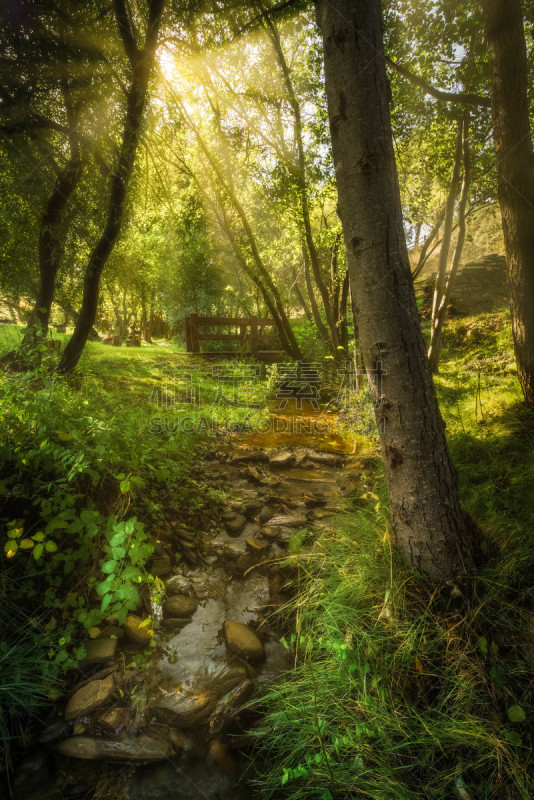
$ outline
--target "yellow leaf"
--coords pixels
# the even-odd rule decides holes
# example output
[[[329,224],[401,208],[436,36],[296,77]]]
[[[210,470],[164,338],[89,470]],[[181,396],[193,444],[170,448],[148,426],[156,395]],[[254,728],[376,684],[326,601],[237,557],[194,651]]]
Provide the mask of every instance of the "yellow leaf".
[[[29,549],[33,548],[35,543],[33,540],[29,539],[25,539],[21,540],[19,544],[19,547],[23,549]]]
[[[91,639],[95,639],[99,637],[101,633],[101,629],[99,627],[93,626],[95,627],[91,627],[88,631],[89,636]]]
[[[139,625],[138,627],[141,628],[147,627],[150,623],[152,618],[148,617],[142,621]]]
[[[423,674],[424,672],[424,668],[422,663],[418,656],[415,659],[415,665],[417,670],[419,674]]]
[[[490,653],[493,655],[497,655],[499,652],[499,647],[495,641],[492,641],[490,645]]]
[[[13,549],[9,549],[6,553],[7,558],[12,558],[16,554],[17,550]]]

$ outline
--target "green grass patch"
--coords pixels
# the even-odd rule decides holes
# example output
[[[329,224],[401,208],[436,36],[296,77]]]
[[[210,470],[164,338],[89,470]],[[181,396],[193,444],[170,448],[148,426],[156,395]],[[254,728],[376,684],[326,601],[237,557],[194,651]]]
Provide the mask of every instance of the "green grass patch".
[[[385,489],[380,469],[374,472],[373,499],[353,498],[353,509],[335,531],[323,535],[312,551],[291,556],[287,562],[300,576],[285,639],[298,666],[263,699],[264,719],[258,735],[259,762],[270,765],[258,779],[266,798],[365,798],[369,800],[475,800],[526,800],[534,795],[532,748],[534,729],[534,621],[532,592],[534,509],[532,490],[534,483],[533,415],[523,407],[515,371],[508,313],[452,321],[447,328],[440,372],[436,384],[458,474],[463,505],[482,532],[483,563],[472,586],[470,599],[434,593],[405,569],[391,546]]]

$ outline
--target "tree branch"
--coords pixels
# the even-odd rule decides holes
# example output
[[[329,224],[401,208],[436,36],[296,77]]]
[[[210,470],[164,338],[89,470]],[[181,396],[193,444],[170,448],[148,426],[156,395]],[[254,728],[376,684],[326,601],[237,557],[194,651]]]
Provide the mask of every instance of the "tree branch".
[[[386,56],[386,64],[392,68],[398,73],[423,90],[427,94],[437,99],[449,102],[453,102],[490,108],[491,104],[490,98],[480,95],[472,93],[459,93],[444,91],[436,88],[422,78],[413,73],[405,67]]]
[[[126,5],[125,0],[113,0],[113,6],[116,20],[125,51],[132,67],[134,67],[139,57],[139,52],[132,29]]]

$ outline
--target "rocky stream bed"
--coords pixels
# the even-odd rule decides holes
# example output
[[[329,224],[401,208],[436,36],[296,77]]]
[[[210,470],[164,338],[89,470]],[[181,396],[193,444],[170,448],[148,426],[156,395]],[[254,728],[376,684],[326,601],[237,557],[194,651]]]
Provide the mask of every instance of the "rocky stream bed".
[[[208,483],[225,491],[227,499],[218,528],[207,533],[190,530],[172,520],[154,537],[155,553],[150,570],[165,584],[163,605],[146,602],[138,616],[130,615],[122,627],[111,626],[86,643],[87,655],[82,680],[72,686],[65,705],[46,724],[38,744],[18,767],[12,787],[15,800],[234,800],[258,796],[248,780],[254,776],[249,744],[259,716],[256,706],[267,686],[293,665],[280,641],[280,616],[294,589],[294,570],[283,565],[292,537],[303,528],[318,535],[323,527],[331,527],[344,499],[358,483],[358,456],[348,453],[342,440],[328,449],[314,449],[288,437],[292,447],[270,447],[251,436],[230,436],[206,466]],[[153,634],[156,645],[144,669],[127,668],[135,655],[145,649]],[[151,614],[154,633],[140,623]]]

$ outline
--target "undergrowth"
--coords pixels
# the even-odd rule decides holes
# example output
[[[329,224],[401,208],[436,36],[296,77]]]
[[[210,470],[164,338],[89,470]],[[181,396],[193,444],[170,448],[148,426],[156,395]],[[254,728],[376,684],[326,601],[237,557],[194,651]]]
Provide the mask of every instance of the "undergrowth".
[[[377,468],[372,492],[352,497],[347,517],[317,542],[312,550],[290,556],[286,563],[300,575],[284,641],[293,654],[296,667],[262,699],[264,714],[258,737],[258,763],[269,765],[257,779],[263,796],[275,798],[366,798],[370,800],[526,800],[534,795],[532,748],[534,729],[534,622],[532,585],[534,510],[531,487],[534,481],[533,415],[523,408],[514,369],[508,313],[452,322],[447,331],[440,374],[436,383],[459,479],[462,504],[481,532],[482,563],[468,593],[456,597],[454,592],[435,592],[402,565],[391,543],[384,482]]]

